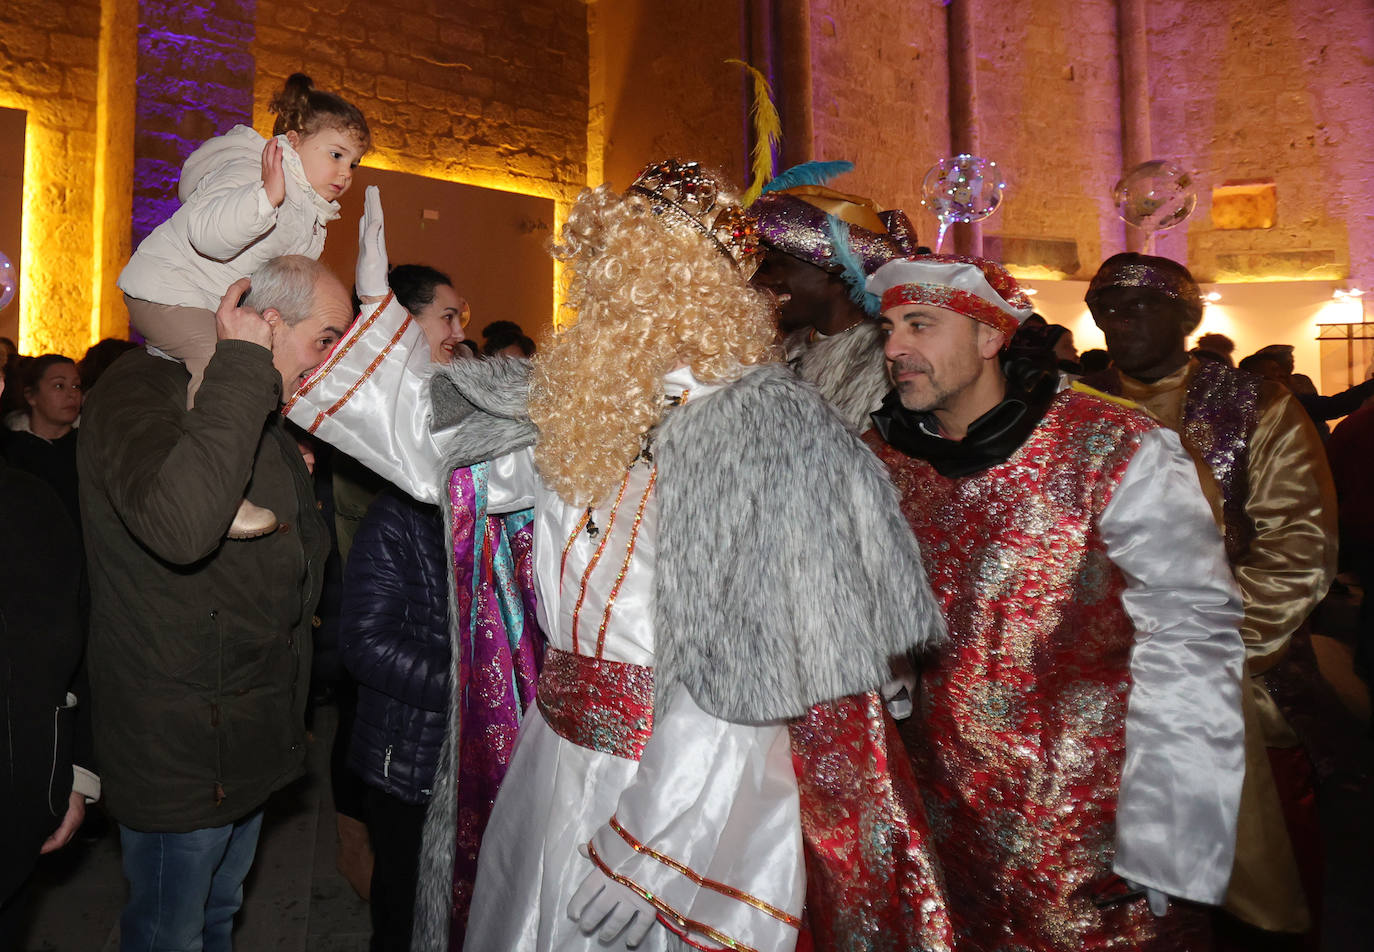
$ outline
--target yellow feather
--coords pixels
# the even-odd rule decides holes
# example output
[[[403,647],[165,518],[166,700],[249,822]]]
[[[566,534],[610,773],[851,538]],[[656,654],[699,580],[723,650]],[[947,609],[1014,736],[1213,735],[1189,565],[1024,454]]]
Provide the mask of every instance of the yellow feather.
[[[751,112],[754,119],[755,139],[752,150],[752,180],[740,203],[746,207],[759,197],[764,186],[773,177],[774,171],[772,157],[774,148],[781,138],[782,132],[780,116],[773,101],[771,86],[766,78],[760,71],[744,61],[732,58],[725,61],[730,64],[739,65],[748,71],[753,80],[754,94]]]

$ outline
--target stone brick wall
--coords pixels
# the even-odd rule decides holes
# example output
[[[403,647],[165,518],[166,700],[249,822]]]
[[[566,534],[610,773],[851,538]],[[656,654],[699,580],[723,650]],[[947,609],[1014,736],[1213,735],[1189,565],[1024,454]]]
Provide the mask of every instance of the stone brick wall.
[[[643,0],[594,0],[594,42],[603,58],[595,108],[602,117],[603,178],[622,190],[648,162],[665,157],[693,159],[718,168],[743,187],[747,174],[749,84],[742,69],[724,62],[730,58],[749,59],[745,4],[742,0],[679,0],[673,3],[656,3]]]
[[[20,289],[21,349],[33,353],[52,351],[80,356],[89,342],[91,316],[98,56],[101,19],[100,0],[8,0],[0,6],[0,105],[28,111],[25,171],[24,242]],[[41,323],[33,319],[39,314],[61,315],[59,320]],[[6,251],[18,260],[19,248]]]
[[[1008,181],[1003,205],[982,224],[986,236],[1068,240],[1078,243],[1079,276],[1090,276],[1103,258],[1123,249],[1123,226],[1114,213],[1110,193],[1121,169],[1120,95],[1115,0],[973,0],[976,31],[979,150],[1002,169]],[[1035,265],[1023,266],[1023,272],[1035,273]]]
[[[252,52],[256,0],[139,0],[138,57],[133,218],[133,240],[135,245],[176,209],[180,169],[186,157],[208,138],[228,132],[235,124],[252,124],[254,62]]]
[[[180,164],[195,145],[240,121],[268,130],[266,103],[297,69],[354,100],[369,117],[377,146],[368,163],[380,168],[553,198],[564,207],[591,174],[622,187],[648,157],[669,152],[702,157],[744,181],[747,144],[747,82],[721,60],[759,49],[759,22],[804,22],[809,65],[800,66],[812,112],[807,155],[855,159],[858,169],[835,186],[913,212],[923,238],[933,237],[934,219],[918,210],[921,176],[951,148],[948,10],[936,0],[718,0],[521,0],[10,0],[0,5],[0,105],[28,111],[20,317],[24,349],[79,352],[94,336],[120,327],[112,282],[127,253],[126,218],[136,241],[172,211]],[[1374,283],[1374,122],[1367,90],[1374,87],[1374,0],[1152,1],[1146,6],[1152,152],[1201,173],[1201,206],[1189,224],[1162,236],[1156,250],[1186,260],[1203,279],[1346,276],[1356,283]],[[1076,246],[1083,276],[1125,241],[1107,195],[1123,164],[1116,0],[952,0],[967,5],[973,25],[978,149],[1006,169],[1011,184],[1006,203],[984,228],[1000,249]],[[1228,179],[1273,179],[1278,189],[1278,221],[1273,229],[1215,230],[1208,215],[1209,188]],[[797,75],[797,64],[775,63],[774,76]]]
[[[1184,255],[1203,279],[1235,279],[1238,267],[1251,274],[1279,277],[1341,277],[1348,272],[1357,280],[1374,281],[1374,123],[1369,94],[1374,85],[1374,3],[1364,0],[1334,4],[1317,0],[1288,0],[1272,3],[1223,0],[1202,4],[1180,0],[1159,0],[1148,7],[1153,137],[1157,155],[1177,159],[1201,174],[1204,201],[1186,227],[1160,240],[1161,253]],[[1278,191],[1278,221],[1272,230],[1214,231],[1206,205],[1210,186],[1236,178],[1273,178]]]
[[[272,125],[266,106],[292,72],[306,71],[320,88],[339,92],[363,110],[373,133],[374,151],[366,161],[381,168],[565,199],[585,184],[588,73],[586,11],[580,0],[460,0],[420,3],[409,0],[301,0],[289,3],[257,2],[253,98],[255,127],[264,132]]]
[[[948,75],[944,7],[937,2],[877,4],[864,0],[815,0],[811,3],[814,151],[817,159],[848,159],[855,162],[856,171],[833,182],[835,188],[871,198],[885,208],[903,207],[915,223],[922,241],[933,240],[934,218],[920,214],[921,180],[927,168],[949,152]]]

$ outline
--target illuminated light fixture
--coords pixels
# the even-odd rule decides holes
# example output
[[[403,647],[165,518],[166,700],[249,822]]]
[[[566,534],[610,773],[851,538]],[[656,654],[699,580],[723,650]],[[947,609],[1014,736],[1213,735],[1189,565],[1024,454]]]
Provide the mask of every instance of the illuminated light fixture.
[[[1217,291],[1211,291],[1204,295],[1205,302],[1212,303],[1219,302],[1223,296]]]
[[[1032,297],[1036,296],[1039,293],[1036,289],[1028,287],[1023,287],[1022,290],[1027,296]]]
[[[1332,291],[1332,299],[1341,300],[1349,298],[1361,298],[1364,294],[1364,290],[1357,288],[1345,289],[1338,288]]]
[[[559,183],[551,180],[504,170],[480,169],[444,162],[416,160],[379,149],[369,154],[362,165],[368,168],[414,175],[442,181],[552,200],[554,204],[553,236],[560,236],[573,202],[579,189],[570,183]],[[555,259],[553,263],[553,326],[556,332],[569,325],[563,303],[567,284],[563,262]]]

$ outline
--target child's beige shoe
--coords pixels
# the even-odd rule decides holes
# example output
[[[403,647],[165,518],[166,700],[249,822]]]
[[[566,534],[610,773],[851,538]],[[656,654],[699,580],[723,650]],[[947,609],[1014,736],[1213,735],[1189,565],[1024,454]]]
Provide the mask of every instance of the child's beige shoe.
[[[271,510],[258,506],[244,499],[240,504],[227,534],[228,539],[249,539],[267,535],[277,530],[279,520]]]

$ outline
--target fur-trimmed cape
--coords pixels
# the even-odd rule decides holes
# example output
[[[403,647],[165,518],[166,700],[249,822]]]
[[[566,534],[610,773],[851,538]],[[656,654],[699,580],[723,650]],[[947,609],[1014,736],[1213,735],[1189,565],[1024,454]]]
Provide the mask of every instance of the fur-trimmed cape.
[[[943,620],[928,586],[916,542],[883,466],[810,385],[800,381],[782,364],[756,368],[717,392],[667,413],[655,440],[659,507],[655,597],[656,685],[660,699],[681,682],[704,710],[731,721],[758,721],[802,716],[815,703],[872,689],[889,680],[888,659],[943,635]]]
[[[881,331],[873,321],[861,322],[832,336],[811,340],[812,330],[808,328],[790,335],[785,343],[788,359],[801,378],[815,385],[822,395],[835,406],[843,420],[861,434],[871,427],[869,416],[881,406],[892,385],[887,374]]]

